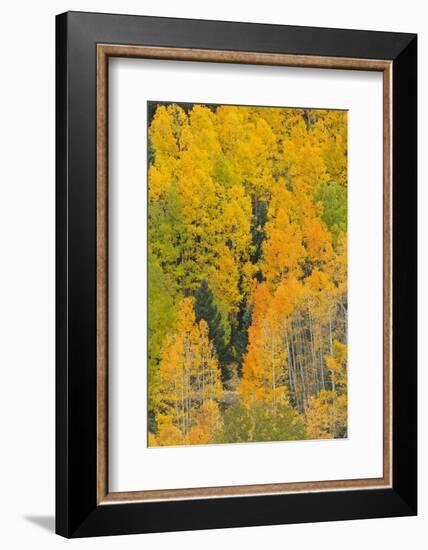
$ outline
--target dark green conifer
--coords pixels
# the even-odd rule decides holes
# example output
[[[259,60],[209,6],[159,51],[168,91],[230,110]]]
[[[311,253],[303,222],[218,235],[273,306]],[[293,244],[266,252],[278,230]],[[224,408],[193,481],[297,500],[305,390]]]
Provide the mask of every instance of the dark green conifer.
[[[230,374],[227,367],[228,359],[228,351],[224,339],[225,332],[223,328],[221,315],[214,301],[214,298],[206,280],[203,279],[195,295],[195,311],[196,319],[198,324],[202,318],[207,322],[209,331],[209,337],[215,348],[220,365],[222,374],[222,381],[228,380]]]

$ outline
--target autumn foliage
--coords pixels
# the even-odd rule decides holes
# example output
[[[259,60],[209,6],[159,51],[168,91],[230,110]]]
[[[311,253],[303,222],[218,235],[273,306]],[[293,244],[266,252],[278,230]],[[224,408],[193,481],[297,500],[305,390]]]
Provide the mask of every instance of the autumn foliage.
[[[150,103],[149,108],[148,226],[149,324],[148,412],[149,446],[182,445],[347,437],[347,112],[305,109]]]

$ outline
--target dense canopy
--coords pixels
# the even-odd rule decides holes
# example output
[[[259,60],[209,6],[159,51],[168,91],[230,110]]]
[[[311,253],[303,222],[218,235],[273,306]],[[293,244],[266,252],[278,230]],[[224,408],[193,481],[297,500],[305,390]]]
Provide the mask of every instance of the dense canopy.
[[[331,110],[150,103],[148,166],[149,358],[148,374],[149,406],[148,415],[149,445],[180,445],[347,437],[347,112]]]

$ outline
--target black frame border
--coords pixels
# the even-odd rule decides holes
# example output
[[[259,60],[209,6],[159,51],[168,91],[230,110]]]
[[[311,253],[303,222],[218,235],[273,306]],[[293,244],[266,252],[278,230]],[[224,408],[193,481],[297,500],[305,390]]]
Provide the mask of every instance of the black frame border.
[[[349,30],[73,12],[67,12],[56,17],[56,533],[66,537],[78,537],[327,521],[416,515],[417,511],[417,42],[416,34]],[[331,491],[289,494],[97,505],[97,396],[96,355],[96,48],[98,43],[153,46],[384,60],[393,61],[393,235],[392,239],[393,255],[393,488]]]

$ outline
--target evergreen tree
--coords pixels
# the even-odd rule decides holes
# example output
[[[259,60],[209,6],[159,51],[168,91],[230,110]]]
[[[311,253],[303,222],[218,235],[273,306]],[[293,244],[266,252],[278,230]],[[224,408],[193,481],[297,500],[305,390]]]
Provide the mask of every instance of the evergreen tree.
[[[231,342],[231,346],[233,349],[234,357],[237,363],[238,369],[238,375],[242,376],[242,365],[244,356],[247,352],[248,342],[248,330],[251,324],[252,318],[252,305],[246,306],[245,302],[241,304],[237,325],[232,327]]]
[[[221,368],[222,378],[223,381],[227,380],[230,374],[227,366],[229,355],[224,339],[224,332],[221,315],[214,301],[213,295],[206,280],[202,280],[198,289],[195,295],[195,302],[194,306],[197,323],[204,319],[208,325],[209,331],[209,339],[213,342]]]
[[[265,226],[267,219],[268,209],[268,205],[265,200],[253,199],[252,204],[252,214],[251,232],[253,251],[251,258],[251,261],[255,264],[259,261],[261,256],[263,243],[266,237]]]

